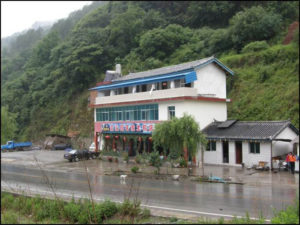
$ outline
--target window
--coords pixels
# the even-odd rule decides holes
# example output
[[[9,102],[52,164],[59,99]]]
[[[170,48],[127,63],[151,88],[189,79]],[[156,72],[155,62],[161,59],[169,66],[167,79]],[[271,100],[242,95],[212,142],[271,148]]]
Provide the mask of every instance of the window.
[[[175,106],[169,106],[168,109],[168,119],[171,120],[174,116],[175,118]]]
[[[135,121],[142,120],[158,120],[158,104],[151,104],[147,105],[143,105],[127,106],[120,107],[104,108],[100,108],[96,109],[96,121],[119,121],[123,120],[132,121],[137,120]]]
[[[103,121],[108,121],[109,119],[109,112],[102,112],[102,115]]]
[[[192,83],[194,82],[189,83],[185,83],[185,79],[181,79],[180,82],[180,86],[183,87],[191,87],[194,85]]]
[[[181,80],[180,79],[176,79],[178,80],[175,80],[175,88],[180,88],[181,84]]]
[[[127,88],[126,86],[124,89],[124,94],[128,94],[129,90],[128,86]]]
[[[166,82],[162,82],[162,89],[167,89],[168,87],[168,83]]]
[[[155,89],[157,90],[160,90],[160,83],[156,83],[155,87],[156,85]]]
[[[150,115],[149,110],[145,109],[147,110],[141,110],[141,120],[150,120]]]
[[[136,87],[136,93],[139,93],[140,91],[140,86],[138,84]]]
[[[125,111],[125,120],[134,120],[134,111],[132,110],[128,111]]]
[[[206,151],[216,151],[216,141],[208,141],[206,148]]]
[[[260,154],[260,143],[257,143],[251,142],[249,143],[250,147],[250,153],[256,154]]]
[[[142,92],[146,92],[147,90],[147,85],[145,83],[143,86],[142,84],[141,90],[142,88]]]
[[[116,115],[116,120],[119,121],[123,120],[122,116],[123,118],[122,113],[122,111],[117,111],[116,113],[117,117]]]
[[[185,87],[192,87],[192,83],[187,83],[186,82]]]

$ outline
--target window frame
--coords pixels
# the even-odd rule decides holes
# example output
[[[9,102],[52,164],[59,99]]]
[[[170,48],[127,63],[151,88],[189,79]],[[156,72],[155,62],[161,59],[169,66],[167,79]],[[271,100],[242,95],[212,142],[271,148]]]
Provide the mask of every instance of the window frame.
[[[175,117],[176,117],[176,110],[175,106],[168,106],[168,120],[170,120]],[[172,115],[173,114],[175,115]]]
[[[211,141],[209,140],[206,147],[206,151],[216,151],[216,141],[212,141],[211,139]]]
[[[249,142],[249,153],[252,154],[260,154],[260,142]]]

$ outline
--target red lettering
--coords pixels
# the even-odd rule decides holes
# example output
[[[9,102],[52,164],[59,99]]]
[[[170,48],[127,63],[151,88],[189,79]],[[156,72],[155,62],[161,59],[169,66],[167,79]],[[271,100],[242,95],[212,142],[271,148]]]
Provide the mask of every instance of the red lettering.
[[[124,127],[122,123],[120,126],[120,131],[124,131]]]
[[[115,131],[119,131],[119,127],[117,123],[115,126]]]
[[[145,123],[143,126],[143,131],[147,131],[147,127]]]
[[[135,131],[135,125],[133,125],[135,124],[131,125],[131,131]]]
[[[129,129],[128,125],[126,125],[126,131],[130,130]]]

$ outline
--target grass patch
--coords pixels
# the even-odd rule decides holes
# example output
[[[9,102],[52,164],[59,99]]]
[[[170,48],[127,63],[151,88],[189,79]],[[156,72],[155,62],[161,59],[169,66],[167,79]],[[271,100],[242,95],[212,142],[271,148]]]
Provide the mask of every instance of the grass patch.
[[[262,215],[258,220],[251,220],[247,212],[245,217],[241,218],[236,217],[231,220],[225,220],[221,218],[217,220],[213,219],[199,218],[198,221],[183,220],[175,217],[167,218],[151,216],[149,209],[143,208],[140,207],[140,201],[135,201],[125,200],[122,204],[118,204],[109,200],[100,203],[96,203],[93,207],[91,202],[87,199],[76,201],[74,199],[70,202],[65,202],[61,200],[54,200],[44,199],[38,196],[33,198],[29,197],[14,195],[7,193],[1,192],[1,224],[34,224],[38,223],[43,224],[89,224],[93,223],[116,224],[126,224],[130,223],[141,224],[147,223],[148,224],[267,224]],[[272,224],[299,224],[299,200],[297,199],[294,204],[289,206],[285,209],[274,213],[275,216],[271,219]]]

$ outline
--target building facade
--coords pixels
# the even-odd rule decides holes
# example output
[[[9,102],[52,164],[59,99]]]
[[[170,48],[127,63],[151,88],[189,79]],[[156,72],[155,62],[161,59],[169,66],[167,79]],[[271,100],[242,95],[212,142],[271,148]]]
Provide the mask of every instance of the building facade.
[[[292,151],[291,141],[298,137],[299,131],[288,121],[245,121],[230,120],[226,121],[215,121],[208,125],[203,131],[209,141],[209,143],[204,154],[205,163],[220,165],[240,166],[242,165],[250,167],[257,165],[261,162],[265,163],[265,165],[272,169],[275,160],[282,158],[285,155]],[[198,158],[201,158],[200,153]]]
[[[175,116],[180,117],[187,113],[193,116],[198,123],[201,129],[205,127],[215,120],[223,121],[227,120],[227,104],[231,99],[227,99],[226,88],[226,77],[233,75],[232,71],[214,57],[211,57],[203,59],[176,65],[135,73],[131,73],[125,76],[121,76],[121,70],[119,64],[116,68],[116,71],[107,71],[104,82],[98,83],[96,87],[91,88],[90,107],[94,108],[95,127],[94,131],[96,148],[100,150],[106,148],[128,151],[129,155],[135,155],[136,153],[145,151],[150,152],[152,149],[152,140],[151,136],[156,124],[170,119]]]

